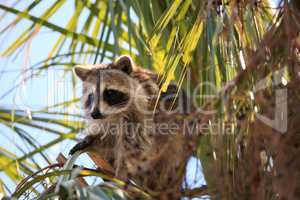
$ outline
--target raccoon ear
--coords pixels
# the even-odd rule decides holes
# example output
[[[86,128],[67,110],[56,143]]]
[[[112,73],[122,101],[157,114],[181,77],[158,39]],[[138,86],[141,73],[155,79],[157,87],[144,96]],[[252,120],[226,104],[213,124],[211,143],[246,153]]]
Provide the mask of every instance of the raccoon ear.
[[[89,74],[90,74],[91,71],[92,70],[82,65],[78,65],[74,67],[74,71],[77,77],[81,79],[83,81],[85,81]]]
[[[122,71],[127,74],[129,74],[133,71],[134,65],[134,64],[130,56],[125,55],[120,57],[119,57],[115,63],[116,63],[116,68]]]

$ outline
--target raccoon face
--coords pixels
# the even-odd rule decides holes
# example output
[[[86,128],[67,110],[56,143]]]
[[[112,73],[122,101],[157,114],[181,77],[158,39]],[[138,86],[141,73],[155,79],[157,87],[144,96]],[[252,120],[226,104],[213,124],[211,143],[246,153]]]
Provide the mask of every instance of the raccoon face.
[[[147,107],[148,101],[148,96],[138,80],[131,76],[134,70],[134,65],[130,57],[126,56],[123,56],[113,63],[105,65],[105,64],[89,66],[90,65],[82,66],[75,66],[75,73],[83,82],[83,94],[82,99],[85,117],[89,120],[101,122],[102,121],[116,119],[129,115],[133,112],[138,112],[138,109]]]

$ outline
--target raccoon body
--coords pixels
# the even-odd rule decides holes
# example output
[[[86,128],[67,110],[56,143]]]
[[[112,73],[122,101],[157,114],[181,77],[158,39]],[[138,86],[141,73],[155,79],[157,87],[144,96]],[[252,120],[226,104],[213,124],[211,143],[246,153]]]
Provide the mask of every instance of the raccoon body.
[[[86,125],[85,132],[92,142],[87,144],[85,150],[96,152],[113,166],[116,176],[132,180],[137,184],[146,189],[150,193],[158,195],[157,199],[161,199],[163,193],[176,194],[174,191],[179,191],[182,181],[183,174],[186,161],[191,154],[190,141],[184,134],[181,134],[182,128],[182,123],[176,119],[169,118],[170,113],[179,112],[186,112],[187,97],[182,93],[177,94],[177,88],[175,84],[170,84],[166,92],[160,94],[160,77],[156,74],[150,71],[137,67],[129,56],[122,56],[115,62],[106,65],[80,66],[75,67],[75,73],[83,82],[83,90],[82,101]]]

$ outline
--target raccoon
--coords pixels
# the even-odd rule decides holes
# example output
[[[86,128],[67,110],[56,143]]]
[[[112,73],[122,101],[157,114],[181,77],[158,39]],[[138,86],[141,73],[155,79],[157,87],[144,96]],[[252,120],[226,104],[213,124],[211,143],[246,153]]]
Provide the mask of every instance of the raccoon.
[[[178,199],[184,173],[184,168],[187,160],[193,150],[191,141],[189,137],[181,133],[182,129],[182,121],[170,117],[174,113],[179,113],[186,114],[188,109],[188,99],[183,91],[178,92],[178,87],[172,82],[164,93],[160,91],[162,77],[150,71],[137,66],[129,56],[122,56],[114,62],[107,64],[76,66],[74,70],[75,73],[83,83],[83,91],[82,100],[84,116],[86,121],[86,138],[71,150],[71,154],[79,150],[97,153],[113,167],[116,176],[125,179],[131,180],[144,189],[156,199]],[[173,195],[178,195],[178,198]]]

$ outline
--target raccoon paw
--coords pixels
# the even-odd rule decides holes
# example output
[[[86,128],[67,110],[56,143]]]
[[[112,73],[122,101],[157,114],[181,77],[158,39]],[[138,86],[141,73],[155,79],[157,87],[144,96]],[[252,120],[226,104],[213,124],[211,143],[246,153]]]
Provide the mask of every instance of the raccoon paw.
[[[80,142],[75,145],[69,152],[69,155],[72,155],[78,151],[83,151],[87,149],[87,148],[92,146],[93,141],[94,141],[92,137],[87,137],[85,138]]]

